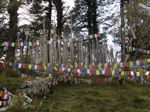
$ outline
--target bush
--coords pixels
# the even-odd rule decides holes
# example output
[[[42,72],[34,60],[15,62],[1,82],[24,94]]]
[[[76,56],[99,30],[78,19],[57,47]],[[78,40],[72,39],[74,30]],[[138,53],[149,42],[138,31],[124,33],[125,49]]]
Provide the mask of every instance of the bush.
[[[18,76],[17,75],[18,71],[15,69],[9,68],[5,68],[0,77],[0,88],[5,88],[9,91],[12,92],[16,92],[16,90],[20,89],[22,82],[23,84],[24,79]]]
[[[2,75],[6,76],[7,77],[13,78],[17,78],[18,76],[17,77],[18,71],[19,70],[8,67],[5,67],[3,73],[2,71]]]

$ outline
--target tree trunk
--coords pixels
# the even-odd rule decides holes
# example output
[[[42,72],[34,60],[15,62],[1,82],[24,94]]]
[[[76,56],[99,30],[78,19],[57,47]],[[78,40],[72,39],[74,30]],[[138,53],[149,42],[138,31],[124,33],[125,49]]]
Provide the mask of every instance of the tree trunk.
[[[52,0],[48,0],[49,4],[49,8],[48,13],[49,14],[47,20],[48,18],[48,38],[46,39],[50,40],[51,36],[51,19],[52,13],[51,15],[52,11]],[[51,48],[50,50],[51,46],[50,48],[51,45],[47,45],[47,56],[49,64],[51,61],[50,62],[51,58],[51,50],[50,52]]]
[[[16,5],[17,1],[18,0],[10,0],[10,2],[7,9],[8,12],[10,17],[9,18],[9,31],[8,29],[9,33],[8,32],[9,40],[10,44],[12,42],[16,42],[17,38],[17,34],[18,28],[17,23],[18,25],[18,13],[17,13],[19,6],[17,3]],[[8,49],[8,53],[6,59],[10,61],[14,61],[15,59],[15,47],[9,47]]]
[[[123,62],[124,61],[126,56],[125,51],[125,32],[121,31],[121,61]],[[125,21],[124,10],[124,6],[121,6],[121,10],[120,8],[121,12],[120,10],[121,20],[121,28],[125,26]]]

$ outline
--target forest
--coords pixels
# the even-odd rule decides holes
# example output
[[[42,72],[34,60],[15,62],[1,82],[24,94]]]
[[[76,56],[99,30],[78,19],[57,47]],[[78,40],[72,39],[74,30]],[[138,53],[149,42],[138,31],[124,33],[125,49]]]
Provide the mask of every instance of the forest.
[[[61,89],[65,87],[70,89],[68,84],[75,84],[84,83],[91,85],[91,91],[93,92],[92,83],[100,84],[106,82],[110,83],[110,85],[116,85],[120,90],[125,89],[128,89],[124,87],[127,82],[131,83],[136,82],[139,84],[149,85],[150,65],[150,0],[73,0],[74,6],[72,7],[68,4],[70,0],[0,0],[0,111],[10,110],[15,112],[23,110],[24,111],[41,111],[41,106],[48,93],[48,98],[57,95],[52,91],[56,90],[55,86]],[[53,107],[58,106],[57,103],[52,103],[51,108],[43,111],[51,111]],[[73,110],[66,110],[65,112],[79,112],[73,108]],[[85,111],[81,103],[79,111]],[[85,93],[81,89],[84,85],[80,85],[78,89]],[[107,109],[99,109],[103,112],[107,112]],[[62,110],[57,110],[54,108],[55,112],[59,111],[63,112]],[[93,85],[94,89],[95,88],[100,85]],[[7,98],[3,98],[5,94],[9,97]],[[71,85],[73,89],[77,87]],[[109,85],[103,85],[104,88]],[[139,85],[133,85],[138,88]],[[39,99],[43,99],[40,103]],[[99,110],[91,110],[96,112]],[[108,86],[112,89],[114,87]],[[129,96],[123,96],[127,98]],[[130,99],[126,99],[127,102]],[[112,108],[108,111],[110,112]],[[146,110],[142,112],[147,112]]]

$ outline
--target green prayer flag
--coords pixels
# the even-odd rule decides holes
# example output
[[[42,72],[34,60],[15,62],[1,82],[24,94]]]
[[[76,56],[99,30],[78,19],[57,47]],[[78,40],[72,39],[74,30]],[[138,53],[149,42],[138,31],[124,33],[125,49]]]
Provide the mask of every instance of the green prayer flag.
[[[17,45],[19,44],[15,43],[15,47],[19,46]]]
[[[43,41],[44,44],[46,44],[46,41]]]
[[[42,66],[41,65],[40,70],[44,70],[44,66]]]
[[[26,64],[26,69],[28,69],[28,64]]]
[[[6,62],[6,65],[9,65],[9,62]]]
[[[113,68],[114,68],[114,63],[110,63],[110,67]]]
[[[127,76],[127,71],[125,71],[124,74],[124,76]]]
[[[143,64],[147,64],[147,60],[145,58],[143,61]]]
[[[126,66],[129,67],[130,67],[130,62],[126,62]]]
[[[140,76],[143,76],[143,72],[140,72]]]
[[[84,69],[84,65],[83,64],[81,68]]]

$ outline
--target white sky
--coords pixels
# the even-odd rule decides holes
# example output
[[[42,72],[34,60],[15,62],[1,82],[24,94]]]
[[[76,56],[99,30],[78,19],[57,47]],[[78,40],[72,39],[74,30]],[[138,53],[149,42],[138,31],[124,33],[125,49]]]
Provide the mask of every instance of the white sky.
[[[74,0],[64,0],[70,7],[74,7]]]
[[[30,24],[30,22],[28,21],[32,20],[32,17],[31,17],[27,15],[28,11],[26,10],[30,7],[28,6],[27,8],[23,6],[22,7],[21,9],[20,7],[18,11],[19,15],[19,26],[26,24]],[[74,0],[64,0],[69,7],[70,5],[70,10],[73,6],[74,8]]]

